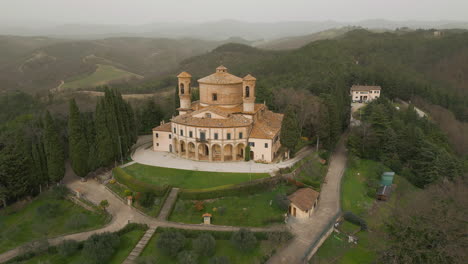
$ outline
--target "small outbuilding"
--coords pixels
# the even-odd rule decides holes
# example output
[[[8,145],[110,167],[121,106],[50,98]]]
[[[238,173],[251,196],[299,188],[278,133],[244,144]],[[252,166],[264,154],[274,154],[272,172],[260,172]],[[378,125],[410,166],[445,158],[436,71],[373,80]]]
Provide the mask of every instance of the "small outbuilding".
[[[316,191],[310,188],[302,188],[287,197],[290,202],[288,214],[297,218],[303,218],[301,219],[309,218],[312,214],[317,205],[319,197],[319,192]]]
[[[210,213],[206,213],[202,215],[204,223],[203,221],[203,223],[207,225],[210,225],[211,223],[211,219],[212,215]]]

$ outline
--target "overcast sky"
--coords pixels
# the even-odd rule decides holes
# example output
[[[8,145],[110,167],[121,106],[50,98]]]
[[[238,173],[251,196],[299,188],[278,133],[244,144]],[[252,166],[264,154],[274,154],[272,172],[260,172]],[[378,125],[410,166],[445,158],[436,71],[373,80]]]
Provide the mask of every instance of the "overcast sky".
[[[379,18],[393,20],[468,20],[468,0],[177,0],[51,0],[0,0],[0,21],[33,22],[84,23],[97,24],[142,24],[156,22],[201,22],[228,19],[256,22],[291,21],[319,21],[323,20],[354,21]]]

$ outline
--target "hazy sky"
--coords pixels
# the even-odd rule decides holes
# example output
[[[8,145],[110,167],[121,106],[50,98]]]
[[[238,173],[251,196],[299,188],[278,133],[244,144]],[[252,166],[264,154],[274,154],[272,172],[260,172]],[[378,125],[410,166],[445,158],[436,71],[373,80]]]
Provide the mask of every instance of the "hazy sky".
[[[155,22],[200,22],[224,19],[232,19],[255,22],[288,21],[311,21],[324,20],[353,21],[378,18],[397,20],[468,20],[468,0],[177,0],[36,0],[0,0],[0,20],[22,22],[41,21],[65,23],[141,24]]]

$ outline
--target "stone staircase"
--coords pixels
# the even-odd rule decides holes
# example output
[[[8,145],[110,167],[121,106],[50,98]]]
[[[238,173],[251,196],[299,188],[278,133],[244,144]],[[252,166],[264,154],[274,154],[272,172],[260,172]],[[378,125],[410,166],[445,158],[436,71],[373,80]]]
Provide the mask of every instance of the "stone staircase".
[[[158,220],[167,220],[168,217],[171,209],[173,205],[176,201],[179,188],[172,188],[170,193],[167,198],[158,216]]]
[[[129,255],[123,263],[124,264],[134,264],[136,259],[138,258],[152,237],[156,230],[157,226],[154,226],[149,228]]]

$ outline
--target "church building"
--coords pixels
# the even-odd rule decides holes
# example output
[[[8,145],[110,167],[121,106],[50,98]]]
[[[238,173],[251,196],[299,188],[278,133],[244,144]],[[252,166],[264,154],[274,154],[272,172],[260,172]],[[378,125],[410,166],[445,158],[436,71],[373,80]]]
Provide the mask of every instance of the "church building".
[[[200,97],[199,101],[191,102],[192,88],[191,90],[192,77],[189,73],[183,72],[178,75],[178,90],[180,101],[179,115],[172,118],[170,122],[164,123],[157,127],[153,128],[153,151],[171,152],[183,158],[201,161],[217,162],[230,161],[245,161],[246,147],[250,146],[250,158],[256,161],[271,162],[277,157],[280,147],[280,132],[283,115],[270,111],[265,104],[255,103],[255,94],[256,78],[249,74],[243,78],[238,77],[228,73],[227,68],[223,66],[219,66],[214,73],[198,80]]]

